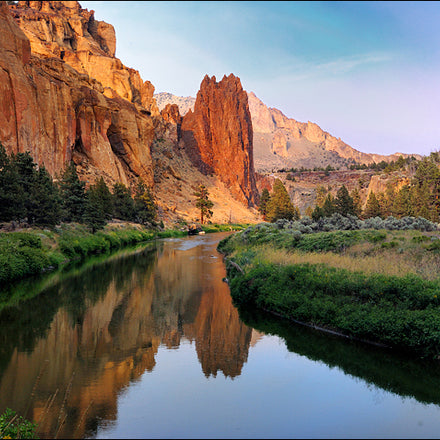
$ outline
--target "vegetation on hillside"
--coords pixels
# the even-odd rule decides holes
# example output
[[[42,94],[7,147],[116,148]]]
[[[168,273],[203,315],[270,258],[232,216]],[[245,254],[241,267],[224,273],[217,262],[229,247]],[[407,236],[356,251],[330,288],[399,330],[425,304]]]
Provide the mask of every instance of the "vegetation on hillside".
[[[404,158],[400,156],[396,161],[373,163],[366,165],[352,165],[349,169],[368,170],[383,174],[388,175],[388,182],[385,191],[376,193],[370,190],[365,207],[361,206],[361,192],[365,187],[365,180],[360,177],[358,185],[348,195],[344,184],[339,189],[335,198],[331,187],[326,187],[319,185],[315,188],[316,198],[316,203],[314,207],[309,206],[306,214],[316,219],[330,216],[335,212],[344,215],[348,212],[364,219],[377,216],[384,218],[391,216],[399,218],[407,216],[423,217],[435,222],[440,221],[440,152],[433,152],[429,155],[419,160],[413,157]],[[287,172],[286,180],[296,181],[295,175],[312,170],[300,169],[281,170]],[[345,208],[340,204],[342,195],[339,191],[344,191]],[[327,168],[326,173],[335,170]]]

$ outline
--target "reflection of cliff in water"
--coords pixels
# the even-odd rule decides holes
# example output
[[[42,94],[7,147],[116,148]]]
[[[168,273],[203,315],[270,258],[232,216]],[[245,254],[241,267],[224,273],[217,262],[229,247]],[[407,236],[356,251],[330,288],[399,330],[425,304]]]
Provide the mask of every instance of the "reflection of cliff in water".
[[[283,338],[289,351],[305,356],[312,360],[322,362],[331,368],[337,367],[346,374],[362,379],[367,383],[403,397],[410,397],[424,403],[440,404],[440,363],[427,360],[422,361],[385,349],[323,333],[273,316],[257,310],[240,310],[240,317],[248,325],[264,333],[277,335]]]
[[[215,246],[198,246],[185,251],[179,250],[176,243],[159,243],[158,247],[111,260],[64,279],[35,298],[17,308],[7,308],[0,313],[1,334],[0,393],[0,412],[9,407],[39,423],[41,437],[54,437],[59,429],[58,437],[81,437],[96,430],[98,420],[115,420],[117,415],[117,397],[122,390],[146,371],[152,371],[155,366],[155,356],[161,343],[171,348],[178,346],[182,337],[194,340],[203,371],[207,375],[222,371],[227,376],[238,376],[246,359],[252,331],[242,324],[231,302],[227,285],[222,282],[224,268],[220,258],[212,258]]]

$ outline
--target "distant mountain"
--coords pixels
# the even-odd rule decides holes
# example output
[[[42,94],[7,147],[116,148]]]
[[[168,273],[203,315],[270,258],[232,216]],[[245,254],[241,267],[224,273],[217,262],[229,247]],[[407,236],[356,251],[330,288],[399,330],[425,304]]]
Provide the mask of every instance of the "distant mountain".
[[[293,167],[298,168],[302,167],[311,169],[317,167],[325,168],[329,165],[335,168],[344,168],[354,163],[368,164],[374,162],[395,160],[401,155],[405,157],[409,154],[397,153],[390,155],[383,155],[360,152],[341,140],[324,131],[316,124],[311,122],[303,123],[287,117],[279,109],[267,107],[253,92],[248,93],[249,110],[252,118],[253,132],[254,164],[257,172],[269,172],[275,169],[289,168]],[[160,111],[167,104],[177,104],[182,115],[187,113],[194,106],[195,98],[175,96],[169,93],[154,94]]]
[[[163,92],[162,93],[154,94],[153,96],[156,100],[157,105],[160,111],[164,109],[167,104],[176,104],[179,106],[180,114],[183,117],[190,109],[193,110],[196,99],[193,97],[182,97],[171,94],[172,93]]]

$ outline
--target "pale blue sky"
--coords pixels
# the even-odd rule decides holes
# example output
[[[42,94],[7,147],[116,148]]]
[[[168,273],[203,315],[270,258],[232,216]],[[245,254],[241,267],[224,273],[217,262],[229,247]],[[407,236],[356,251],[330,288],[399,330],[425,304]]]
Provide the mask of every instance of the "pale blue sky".
[[[132,2],[80,1],[82,7],[95,10],[95,18],[110,23],[115,27],[117,40],[116,56],[126,65],[138,70],[144,80],[150,80],[158,92],[168,92],[181,96],[195,96],[205,74],[216,76],[217,80],[232,73],[239,77],[245,90],[253,92],[268,106],[277,108],[289,117],[305,123],[309,120],[361,151],[387,154],[397,152],[429,154],[440,147],[440,2],[232,2],[138,1]]]

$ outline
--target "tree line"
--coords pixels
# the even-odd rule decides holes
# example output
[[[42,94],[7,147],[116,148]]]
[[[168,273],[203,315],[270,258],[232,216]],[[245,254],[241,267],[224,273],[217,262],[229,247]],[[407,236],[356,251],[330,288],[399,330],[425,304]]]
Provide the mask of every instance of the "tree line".
[[[73,222],[84,223],[94,232],[104,227],[111,218],[156,226],[157,209],[151,189],[145,185],[143,181],[139,180],[133,195],[130,189],[121,183],[115,183],[110,191],[102,176],[87,189],[85,183],[80,181],[73,161],[67,164],[55,181],[43,165],[38,167],[29,152],[8,155],[4,147],[0,143],[0,222],[7,222],[14,221],[31,225],[52,227],[62,222]]]
[[[315,220],[325,217],[330,217],[336,213],[343,215],[354,215],[361,219],[378,217],[385,218],[392,216],[396,218],[409,217],[422,217],[433,222],[440,222],[440,152],[434,152],[420,160],[412,158],[400,158],[395,162],[388,164],[388,171],[408,170],[408,182],[402,185],[402,181],[397,178],[388,182],[385,191],[377,193],[370,191],[364,208],[362,205],[360,192],[364,182],[360,182],[350,193],[343,184],[339,189],[334,197],[329,189],[321,185],[316,188],[316,203],[314,207],[307,207],[305,214]],[[292,204],[289,196],[281,180],[277,179],[274,184],[272,194],[265,188],[261,194],[259,210],[265,220],[273,222],[281,218],[292,219],[299,218],[299,210]],[[387,170],[380,165],[381,170]]]

